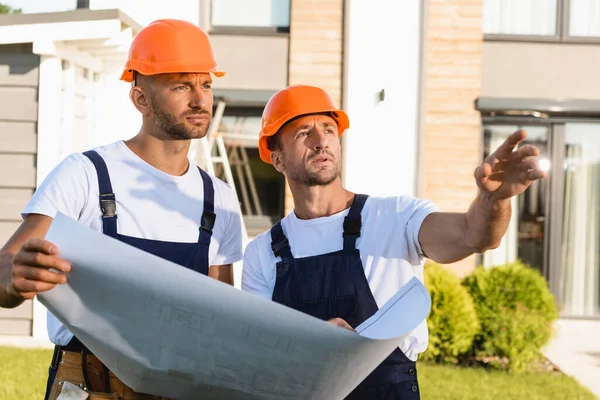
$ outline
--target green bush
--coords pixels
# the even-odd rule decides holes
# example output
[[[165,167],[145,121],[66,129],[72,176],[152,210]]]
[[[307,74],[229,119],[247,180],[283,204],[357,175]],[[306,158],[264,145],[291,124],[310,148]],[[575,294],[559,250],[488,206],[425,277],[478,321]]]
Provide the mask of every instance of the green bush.
[[[473,346],[474,353],[479,356],[506,358],[508,369],[512,371],[520,371],[526,368],[529,362],[538,356],[541,349],[551,338],[553,321],[558,317],[558,312],[552,295],[543,276],[536,270],[519,262],[487,269],[478,268],[461,282],[469,292],[473,300],[481,328],[474,341]]]
[[[479,330],[479,326],[473,302],[465,288],[461,286],[459,278],[453,273],[436,264],[429,264],[425,269],[425,284],[430,294],[432,303],[431,310],[427,319],[427,324],[429,332],[429,343],[428,348],[419,358],[426,361],[456,363],[459,356],[469,351],[475,336]]]

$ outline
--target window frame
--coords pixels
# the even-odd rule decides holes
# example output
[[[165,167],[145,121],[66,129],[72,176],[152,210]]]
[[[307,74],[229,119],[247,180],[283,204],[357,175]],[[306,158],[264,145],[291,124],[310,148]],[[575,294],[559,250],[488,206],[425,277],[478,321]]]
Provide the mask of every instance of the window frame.
[[[233,105],[225,107],[222,117],[246,117],[261,118],[264,107],[255,105],[251,106],[245,105]],[[273,193],[270,195],[278,197],[278,211],[274,216],[267,213],[262,217],[271,218],[270,225],[261,225],[261,229],[268,230],[272,225],[274,223],[285,216],[285,189],[286,185],[285,178],[282,173],[280,177],[281,183],[279,193]],[[244,199],[240,195],[240,205],[243,217],[245,221],[246,225],[251,225],[251,220],[261,217],[253,214],[246,214],[244,208],[241,203]],[[238,186],[236,190],[241,190]],[[236,173],[233,174],[237,176]]]
[[[213,0],[203,0],[208,2],[208,7],[203,10],[209,14],[206,20],[209,25],[209,33],[216,34],[242,35],[265,36],[286,36],[290,34],[291,14],[291,4],[292,0],[286,0],[290,3],[289,12],[289,21],[288,26],[246,26],[224,25],[217,25],[213,24]]]
[[[549,43],[589,44],[596,44],[600,43],[600,34],[597,36],[574,36],[569,34],[570,24],[570,12],[571,0],[557,0],[556,27],[556,31],[554,35],[539,35],[517,34],[508,34],[504,33],[498,34],[488,34],[484,32],[484,41],[493,42],[499,41],[504,42],[526,42]]]
[[[587,110],[574,110],[554,112],[542,107],[537,112],[543,114],[545,117],[535,117],[530,115],[528,110],[522,115],[510,114],[514,111],[524,111],[523,107],[516,107],[512,109],[501,107],[495,109],[489,108],[482,109],[476,106],[480,114],[481,127],[480,132],[480,160],[483,160],[485,141],[485,127],[491,125],[548,126],[548,140],[549,158],[551,165],[560,165],[564,162],[565,128],[566,123],[595,123],[600,125],[600,113],[591,113]],[[561,249],[562,245],[564,202],[563,196],[564,184],[564,175],[560,173],[551,173],[552,169],[546,179],[549,179],[548,200],[544,210],[548,220],[545,225],[544,232],[543,274],[559,306],[564,303],[560,288],[560,277],[563,266]],[[600,320],[600,316],[573,316],[566,314],[561,314],[561,318]],[[521,100],[516,103],[527,104],[529,100]],[[585,103],[581,101],[573,103]]]

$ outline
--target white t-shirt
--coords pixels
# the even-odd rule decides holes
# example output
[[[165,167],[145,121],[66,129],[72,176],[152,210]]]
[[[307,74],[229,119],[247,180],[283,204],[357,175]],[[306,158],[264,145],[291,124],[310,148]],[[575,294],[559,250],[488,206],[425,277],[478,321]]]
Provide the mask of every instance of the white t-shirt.
[[[181,176],[170,175],[155,168],[141,159],[127,147],[122,140],[96,149],[106,163],[117,205],[117,230],[119,234],[146,239],[175,242],[197,242],[203,207],[204,194],[202,177],[192,159],[187,172]],[[102,231],[102,221],[98,198],[99,192],[97,173],[93,163],[81,153],[75,153],[65,158],[46,178],[35,192],[22,212],[23,217],[31,213],[47,215],[53,218],[60,212],[97,231]],[[224,182],[211,176],[215,193],[214,206],[216,218],[209,249],[209,265],[229,264],[241,260],[243,255],[240,210],[233,189]],[[48,312],[48,331],[50,339],[56,344],[66,345],[73,336],[52,314]]]
[[[357,241],[363,267],[369,286],[378,306],[382,306],[414,276],[423,281],[423,269],[424,259],[418,239],[419,230],[424,219],[431,213],[439,210],[433,203],[410,197],[394,197],[380,198],[368,197],[362,212],[362,226],[361,235]],[[349,208],[332,216],[300,221],[293,212],[281,220],[282,228],[289,241],[293,258],[301,258],[325,254],[342,250],[343,246],[343,223]],[[242,279],[242,289],[259,295],[271,300],[276,280],[276,263],[282,259],[275,257],[271,249],[271,239],[270,230],[259,235],[247,245],[244,256]],[[424,321],[398,346],[411,360],[416,360],[418,354],[427,349],[428,335],[426,322]]]

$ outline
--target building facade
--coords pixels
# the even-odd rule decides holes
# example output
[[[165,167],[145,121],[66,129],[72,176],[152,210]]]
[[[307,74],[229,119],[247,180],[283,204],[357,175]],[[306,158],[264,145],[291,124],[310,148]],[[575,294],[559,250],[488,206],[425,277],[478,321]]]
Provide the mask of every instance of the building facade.
[[[513,201],[513,218],[500,248],[449,266],[461,276],[480,264],[489,267],[521,259],[545,275],[564,315],[596,319],[600,314],[600,80],[594,72],[600,57],[600,0],[456,0],[367,1],[363,0],[179,0],[178,7],[133,6],[135,2],[123,2],[121,13],[131,25],[142,26],[156,18],[184,18],[209,31],[220,65],[229,75],[214,81],[215,98],[224,105],[219,131],[224,136],[232,175],[250,237],[269,228],[271,224],[293,209],[293,201],[283,177],[259,159],[256,145],[262,109],[272,94],[283,87],[300,83],[317,85],[328,91],[337,105],[349,112],[351,127],[343,137],[343,180],[348,189],[377,196],[410,195],[433,200],[445,211],[465,212],[477,192],[472,173],[478,164],[512,132],[520,128],[528,130],[528,140],[542,149],[542,164],[550,174]],[[76,114],[72,105],[62,110],[61,143],[76,143],[58,150],[43,134],[60,117],[45,117],[33,106],[20,109],[18,127],[12,117],[1,115],[0,191],[8,191],[3,200],[0,242],[19,224],[19,211],[45,174],[37,172],[42,164],[46,171],[68,152],[105,142],[131,137],[136,133],[140,118],[127,100],[127,86],[117,82],[116,72],[126,57],[124,40],[106,64],[114,71],[100,75],[114,80],[110,91],[92,96],[95,112],[109,113],[118,108],[122,116],[118,124],[95,121],[83,136],[80,124],[92,117],[71,121],[68,116]],[[42,82],[44,56],[36,53],[34,41],[6,44],[0,51],[5,73],[0,72],[0,101],[7,102],[16,84],[28,88],[18,95],[37,99],[37,107],[43,107],[43,90],[35,86]],[[12,310],[0,310],[0,334],[32,335],[37,324],[42,338],[44,320],[35,324],[34,303]],[[119,1],[89,0],[82,5],[96,13],[122,6]],[[26,15],[0,18],[0,26],[17,17],[41,22],[51,14]],[[81,89],[79,83],[67,87],[71,94]],[[17,142],[11,133],[17,130],[24,139]],[[76,68],[62,77],[79,76]],[[215,172],[225,177],[223,168],[215,167]],[[198,162],[206,162],[198,151]],[[25,74],[11,73],[20,68]]]

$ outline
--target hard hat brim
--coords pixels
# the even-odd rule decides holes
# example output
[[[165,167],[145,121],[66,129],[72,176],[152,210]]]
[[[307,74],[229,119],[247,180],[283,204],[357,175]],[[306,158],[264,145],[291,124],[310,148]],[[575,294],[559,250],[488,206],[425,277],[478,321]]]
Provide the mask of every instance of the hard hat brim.
[[[286,114],[266,129],[261,130],[259,140],[259,144],[258,148],[260,157],[265,163],[272,164],[270,157],[271,152],[268,148],[267,143],[268,138],[275,135],[287,122],[295,118],[315,114],[326,113],[330,113],[332,117],[336,122],[338,127],[338,137],[341,137],[345,130],[349,129],[349,117],[345,111],[338,109],[326,109],[319,111],[312,111],[308,113],[303,113],[291,112]]]
[[[222,77],[228,73],[221,70],[218,66],[207,68],[204,66],[174,65],[168,66],[163,66],[156,68],[149,68],[143,65],[137,66],[126,66],[126,67],[123,71],[120,80],[127,82],[133,82],[134,70],[143,75],[149,76],[168,73],[209,73],[217,77]]]

